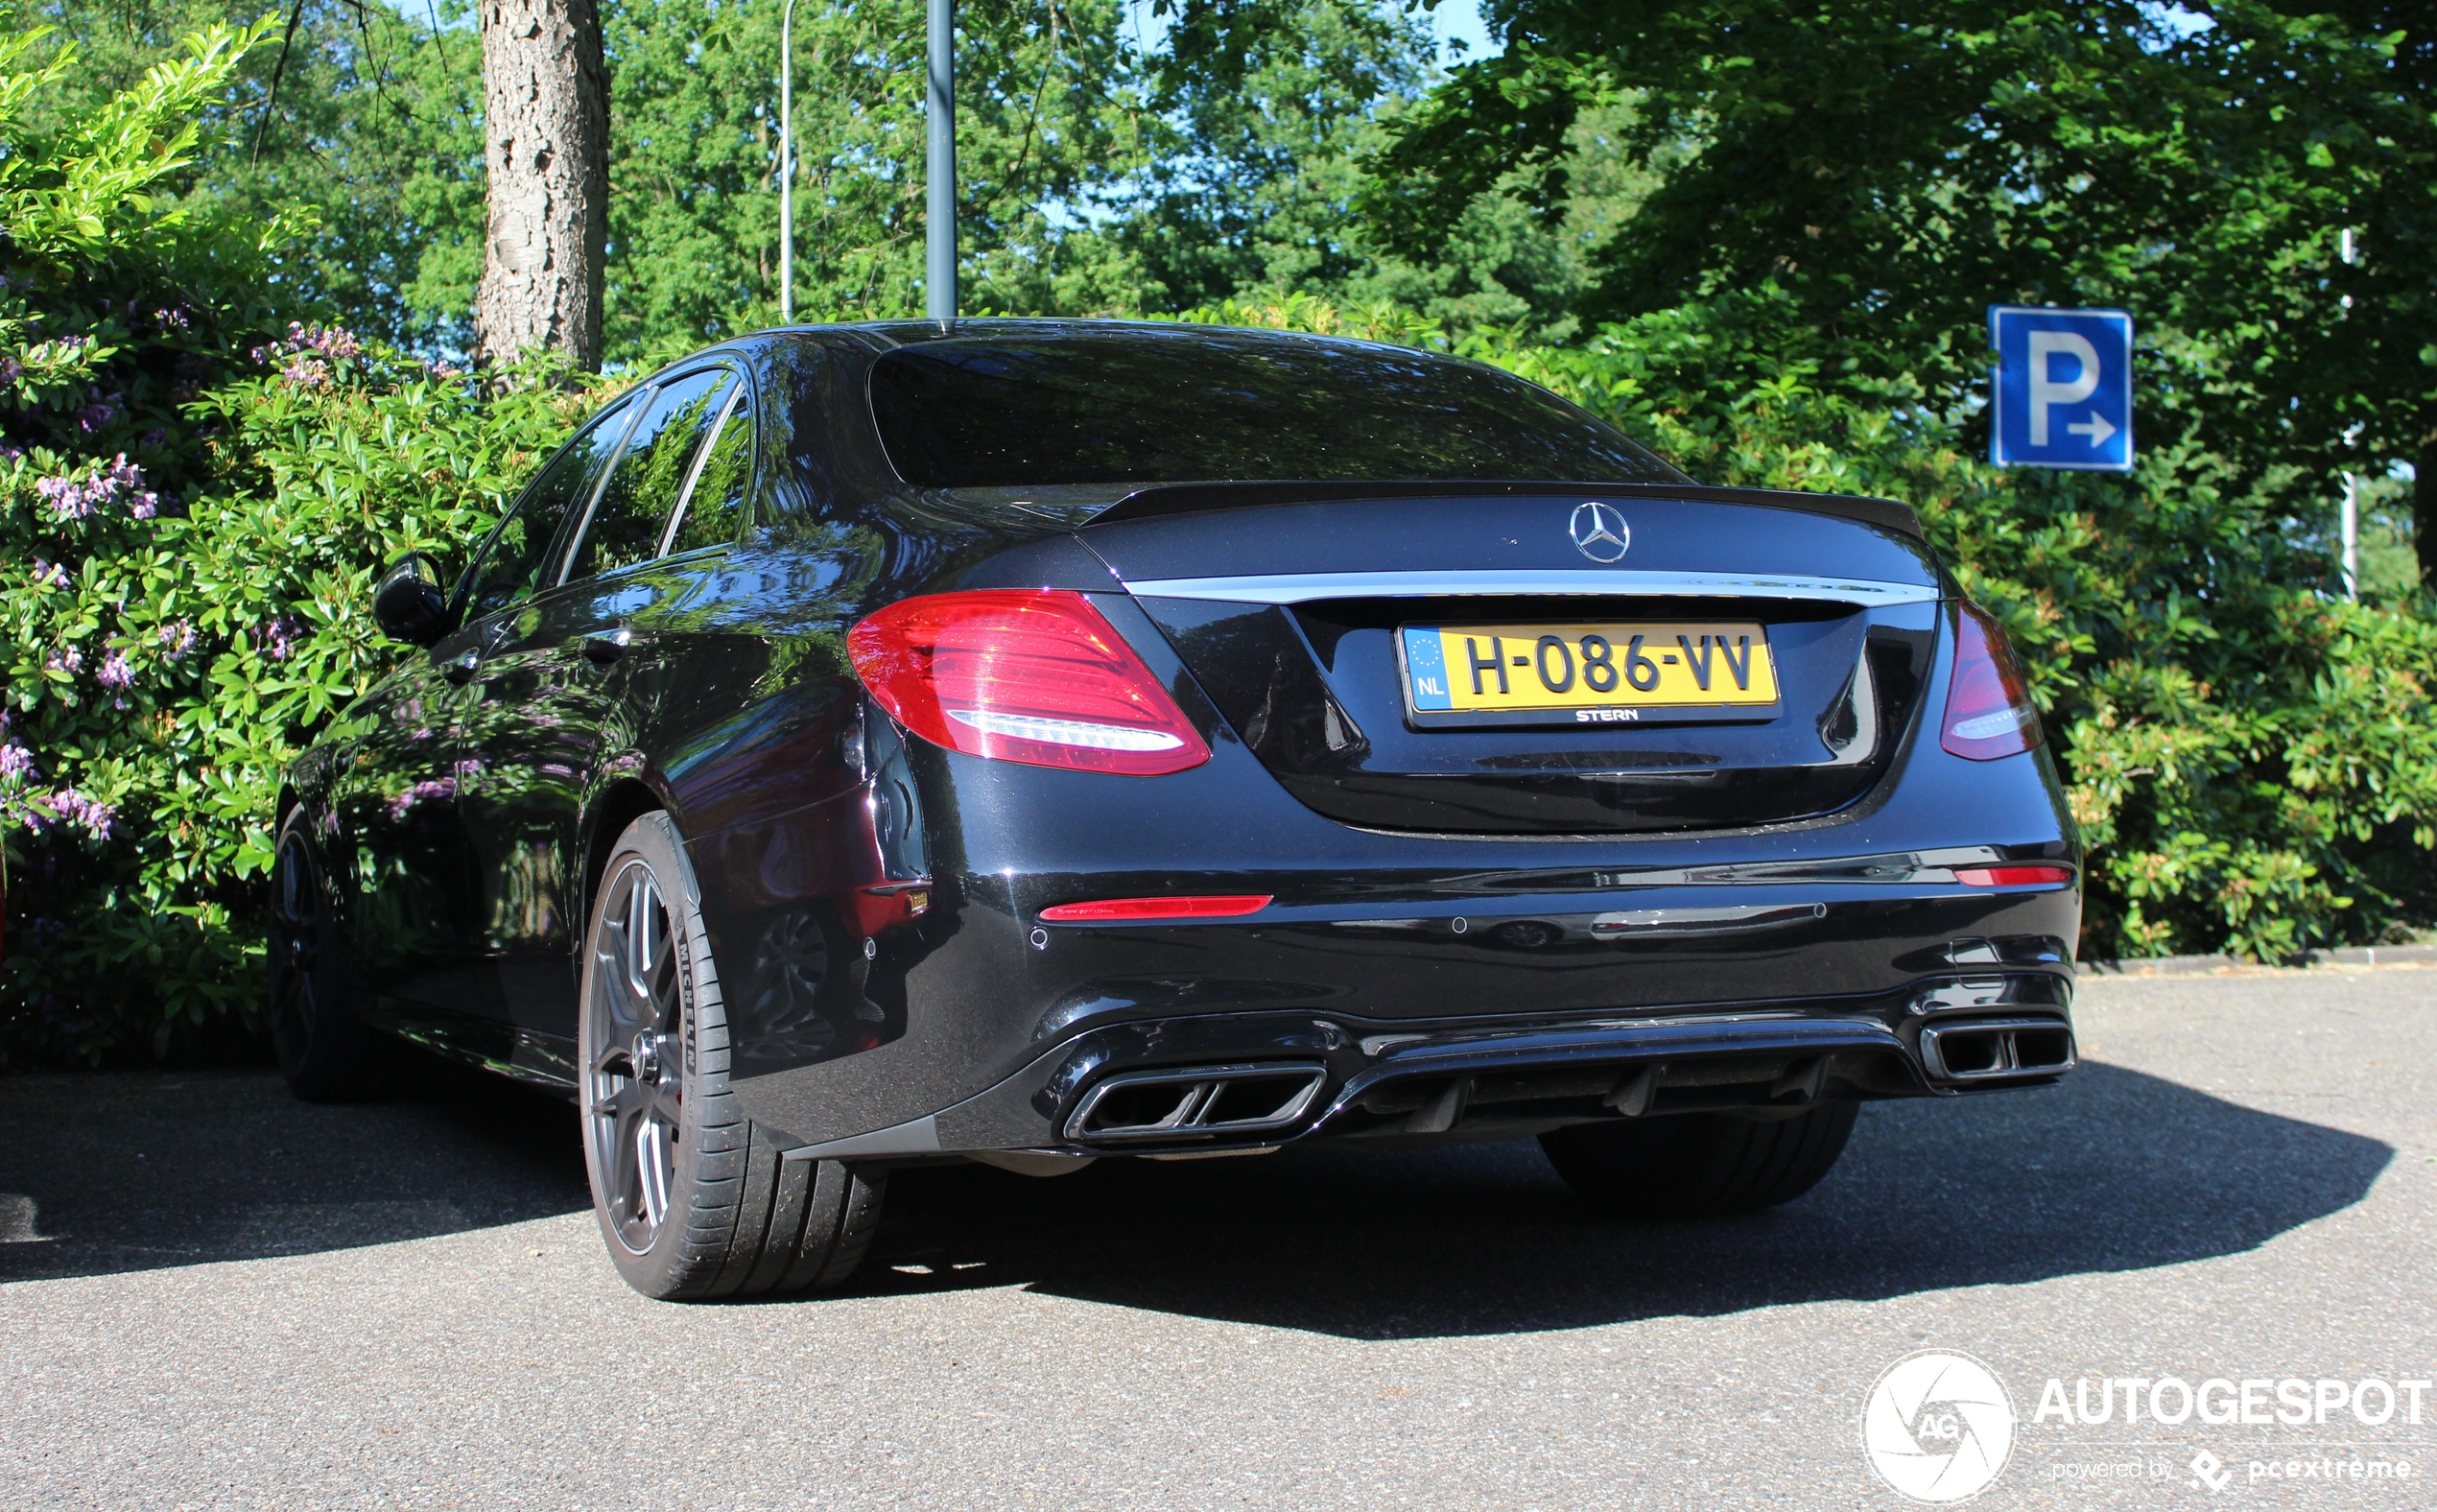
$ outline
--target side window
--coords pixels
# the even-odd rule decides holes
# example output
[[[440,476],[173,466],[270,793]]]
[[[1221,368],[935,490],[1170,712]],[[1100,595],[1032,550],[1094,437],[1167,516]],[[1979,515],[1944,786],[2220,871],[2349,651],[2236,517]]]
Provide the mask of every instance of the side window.
[[[556,457],[520,497],[486,545],[467,599],[465,619],[470,622],[515,603],[546,584],[549,550],[568,516],[584,504],[635,413],[631,401],[609,410]]]
[[[739,534],[745,498],[752,480],[753,430],[748,398],[740,387],[726,406],[724,418],[713,421],[719,428],[698,466],[694,484],[680,505],[681,513],[674,524],[668,554],[678,554],[733,543]]]
[[[572,581],[650,561],[656,555],[698,446],[723,403],[732,376],[722,367],[680,376],[660,387],[651,396],[582,528],[562,580]]]

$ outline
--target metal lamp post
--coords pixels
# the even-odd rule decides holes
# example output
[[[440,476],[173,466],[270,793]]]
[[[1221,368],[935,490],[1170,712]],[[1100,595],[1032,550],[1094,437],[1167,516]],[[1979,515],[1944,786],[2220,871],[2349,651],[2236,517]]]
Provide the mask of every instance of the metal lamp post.
[[[927,154],[926,306],[928,316],[945,327],[953,326],[957,311],[956,150],[954,112],[954,0],[927,0]],[[782,324],[793,323],[793,285],[792,85],[792,17],[795,0],[786,0],[782,17],[780,185],[780,309]]]
[[[792,131],[792,16],[795,0],[786,0],[782,22],[780,195],[781,235],[780,261],[780,309],[782,324],[793,324],[793,200],[792,191],[793,156]]]
[[[928,38],[926,286],[927,315],[945,329],[953,325],[957,313],[956,155],[954,110],[954,0],[928,0]]]

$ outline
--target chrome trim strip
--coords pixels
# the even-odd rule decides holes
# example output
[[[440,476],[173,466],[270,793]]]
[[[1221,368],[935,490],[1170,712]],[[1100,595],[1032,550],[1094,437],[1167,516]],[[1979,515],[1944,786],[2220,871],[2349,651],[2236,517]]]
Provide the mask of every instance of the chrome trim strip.
[[[1716,573],[1624,570],[1450,570],[1274,575],[1135,580],[1126,585],[1137,596],[1252,603],[1284,604],[1336,598],[1389,597],[1567,595],[1734,597],[1843,602],[1874,606],[1933,602],[1940,596],[1936,586],[1868,580]]]

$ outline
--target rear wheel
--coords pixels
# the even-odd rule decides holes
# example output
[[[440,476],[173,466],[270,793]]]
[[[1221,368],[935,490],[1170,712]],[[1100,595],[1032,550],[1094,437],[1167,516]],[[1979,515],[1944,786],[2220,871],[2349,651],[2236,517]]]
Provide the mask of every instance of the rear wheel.
[[[855,1272],[870,1244],[885,1190],[886,1169],[828,1160],[792,1160],[743,1114],[728,1082],[730,1045],[722,1000],[702,919],[674,827],[663,814],[650,814],[631,824],[618,841],[594,901],[582,968],[580,1096],[593,1201],[611,1257],[627,1282],[648,1296],[678,1300],[763,1295],[840,1286]]]
[[[351,984],[324,875],[314,849],[307,815],[299,807],[283,821],[276,845],[269,938],[270,1024],[278,1063],[295,1094],[315,1101],[344,1100],[377,1092],[378,1057],[373,1036],[356,1019]]]
[[[1833,1099],[1795,1117],[1763,1122],[1719,1114],[1695,1114],[1572,1125],[1541,1136],[1540,1144],[1560,1175],[1580,1195],[1623,1216],[1638,1218],[1677,1218],[1748,1213],[1788,1202],[1815,1186],[1833,1169],[1847,1144],[1857,1111],[1857,1102]]]

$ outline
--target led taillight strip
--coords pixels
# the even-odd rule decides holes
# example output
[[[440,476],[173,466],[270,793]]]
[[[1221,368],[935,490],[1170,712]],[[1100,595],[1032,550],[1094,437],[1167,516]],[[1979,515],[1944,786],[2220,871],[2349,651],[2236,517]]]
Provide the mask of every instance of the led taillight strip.
[[[1106,899],[1058,905],[1041,910],[1039,917],[1045,922],[1099,922],[1237,917],[1256,912],[1272,902],[1272,895],[1214,895]]]

